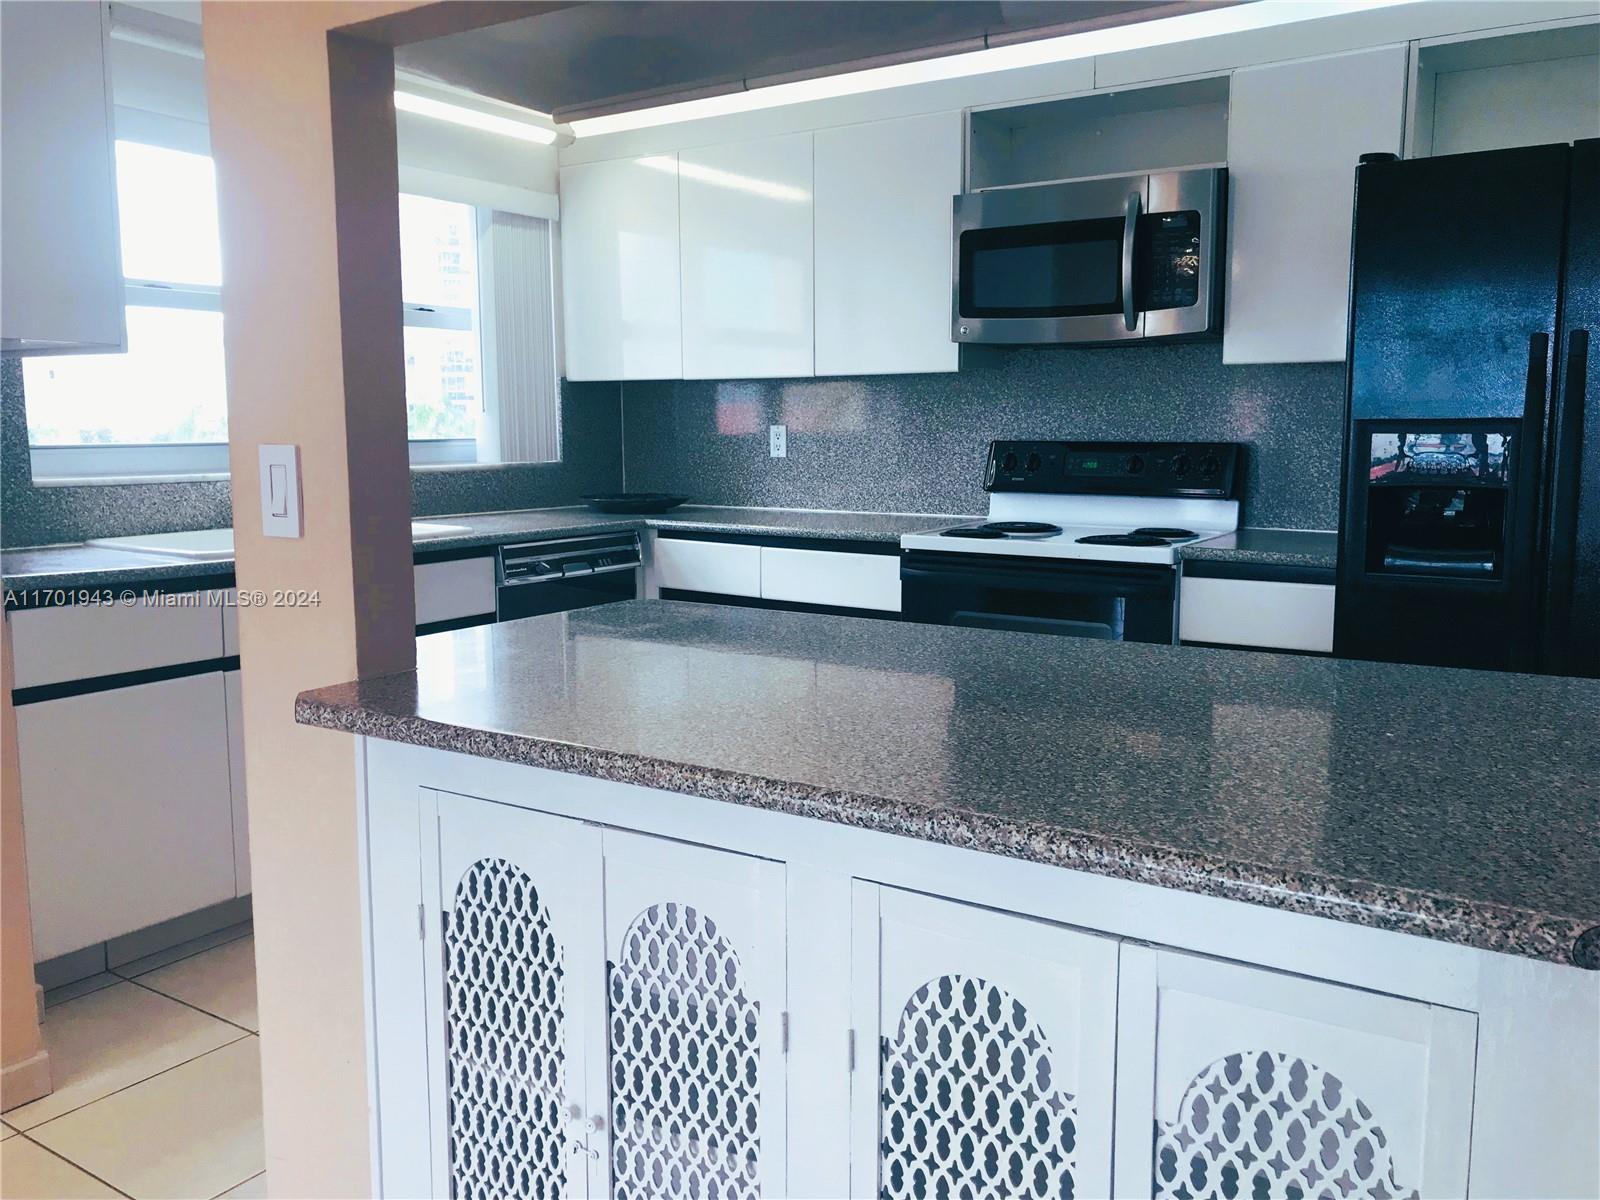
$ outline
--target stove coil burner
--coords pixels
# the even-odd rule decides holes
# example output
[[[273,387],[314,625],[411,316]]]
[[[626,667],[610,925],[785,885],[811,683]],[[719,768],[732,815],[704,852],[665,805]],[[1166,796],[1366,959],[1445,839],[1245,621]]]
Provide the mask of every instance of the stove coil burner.
[[[979,527],[966,527],[947,530],[940,535],[944,537],[999,540],[1007,537],[1004,533]]]
[[[1061,526],[1041,522],[1019,521],[1002,521],[986,523],[976,528],[1004,535],[1049,535],[1061,533]]]
[[[1181,528],[1153,527],[1140,527],[1131,531],[1132,535],[1154,537],[1172,540],[1191,539],[1199,536],[1195,531]]]
[[[1076,539],[1077,544],[1131,547],[1161,547],[1170,545],[1170,539],[1146,534],[1129,533],[1125,534],[1104,534],[1084,536]]]

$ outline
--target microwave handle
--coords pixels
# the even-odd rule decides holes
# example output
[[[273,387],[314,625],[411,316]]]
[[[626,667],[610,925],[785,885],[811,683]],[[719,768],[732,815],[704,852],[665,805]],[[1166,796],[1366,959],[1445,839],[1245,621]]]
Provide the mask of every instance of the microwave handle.
[[[1131,333],[1136,330],[1138,323],[1134,292],[1135,250],[1136,235],[1141,206],[1140,193],[1133,192],[1128,195],[1125,207],[1122,247],[1121,276],[1123,307],[1123,317],[1127,331]]]

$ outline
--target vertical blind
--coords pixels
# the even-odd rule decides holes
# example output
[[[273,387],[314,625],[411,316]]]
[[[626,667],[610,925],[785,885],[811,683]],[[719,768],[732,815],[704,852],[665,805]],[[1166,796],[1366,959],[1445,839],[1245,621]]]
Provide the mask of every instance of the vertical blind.
[[[487,404],[479,434],[479,462],[546,462],[559,460],[559,386],[556,361],[551,222],[545,219],[492,210],[484,221],[480,249],[485,322],[483,333]]]

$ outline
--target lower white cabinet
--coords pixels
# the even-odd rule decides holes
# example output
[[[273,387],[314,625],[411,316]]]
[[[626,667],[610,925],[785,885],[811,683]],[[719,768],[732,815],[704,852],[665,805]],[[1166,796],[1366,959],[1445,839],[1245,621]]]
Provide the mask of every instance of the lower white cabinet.
[[[1461,1197],[1466,1196],[1478,1020],[1469,1013],[1172,951],[1127,945],[1124,949],[1118,1038],[1116,1195],[1123,1197],[1187,1198],[1205,1196]]]
[[[1181,641],[1323,653],[1333,652],[1335,586],[1330,584],[1191,576],[1185,573],[1180,582],[1179,633]]]
[[[246,795],[241,680],[239,670],[223,672],[227,734],[227,746],[232,820],[235,896],[242,896],[252,893],[252,881],[249,851],[248,810]]]
[[[654,561],[657,583],[662,588],[755,598],[761,596],[761,546],[656,536],[654,548]]]
[[[761,547],[760,595],[768,600],[895,612],[902,610],[899,554],[869,554],[782,547]]]
[[[944,1196],[1091,1197],[1111,1194],[1118,942],[1045,923],[857,881],[853,898],[852,1024],[856,1041],[851,1113],[851,1194],[907,1199]]]
[[[213,672],[20,705],[16,711],[35,953],[43,961],[234,897],[236,889],[225,689],[221,672]]]
[[[785,869],[778,863],[608,829],[475,799],[437,794],[437,917],[429,932],[441,941],[430,962],[430,1091],[434,1139],[432,1194],[462,1197],[653,1196],[777,1196],[785,1190]]]

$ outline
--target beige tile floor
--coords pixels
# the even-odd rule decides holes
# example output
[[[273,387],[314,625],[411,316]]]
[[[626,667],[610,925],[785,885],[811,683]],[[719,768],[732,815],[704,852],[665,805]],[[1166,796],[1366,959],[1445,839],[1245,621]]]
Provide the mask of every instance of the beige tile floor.
[[[118,1196],[188,1200],[266,1196],[261,1126],[259,1045],[252,936],[245,925],[48,995],[43,1030],[57,1087],[51,1095],[5,1112],[0,1137],[0,1199],[49,1200]]]

